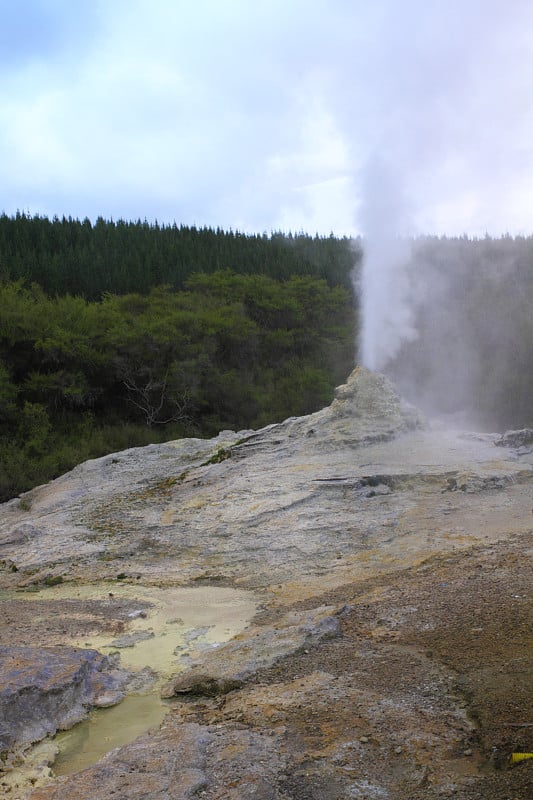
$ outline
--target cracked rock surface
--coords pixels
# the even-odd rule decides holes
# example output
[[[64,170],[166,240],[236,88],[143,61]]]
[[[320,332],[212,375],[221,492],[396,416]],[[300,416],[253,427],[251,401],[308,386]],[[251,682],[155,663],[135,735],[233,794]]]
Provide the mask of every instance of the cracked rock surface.
[[[0,534],[1,643],[7,646],[68,646],[87,631],[106,631],[130,644],[130,616],[150,607],[137,603],[121,606],[106,598],[82,604],[54,598],[53,581],[74,585],[104,580],[144,586],[224,586],[250,590],[257,597],[258,613],[250,626],[226,645],[200,652],[162,690],[172,703],[161,727],[116,750],[84,771],[26,788],[32,800],[83,798],[255,798],[267,800],[339,800],[343,798],[524,800],[531,797],[531,761],[510,766],[510,753],[532,750],[531,653],[532,454],[527,435],[500,435],[457,433],[424,422],[415,410],[405,405],[384,377],[358,368],[327,409],[257,431],[223,432],[215,440],[187,440],[130,450],[83,464],[59,479],[1,507]],[[26,591],[49,585],[50,599],[25,601]]]

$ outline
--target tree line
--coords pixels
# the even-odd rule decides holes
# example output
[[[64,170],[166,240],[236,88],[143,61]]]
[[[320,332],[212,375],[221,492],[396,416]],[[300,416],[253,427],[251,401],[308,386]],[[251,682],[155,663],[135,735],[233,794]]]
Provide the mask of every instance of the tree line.
[[[204,227],[150,224],[139,220],[135,222],[105,220],[99,217],[93,225],[90,220],[25,215],[20,212],[13,216],[0,215],[0,274],[6,280],[37,282],[48,295],[70,294],[94,301],[104,294],[147,293],[156,285],[166,285],[175,290],[182,289],[189,276],[196,272],[211,273],[228,269],[240,274],[266,275],[284,281],[295,275],[325,279],[328,285],[350,287],[350,272],[361,255],[360,243],[344,238],[275,233],[253,235]]]

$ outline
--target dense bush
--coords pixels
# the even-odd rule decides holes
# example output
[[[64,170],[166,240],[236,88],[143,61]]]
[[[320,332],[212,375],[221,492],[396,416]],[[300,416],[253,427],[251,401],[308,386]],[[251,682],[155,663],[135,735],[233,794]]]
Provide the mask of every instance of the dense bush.
[[[283,282],[263,275],[241,275],[228,271],[191,276],[184,290],[177,292],[168,287],[156,287],[147,294],[104,295],[98,302],[68,295],[48,297],[39,286],[7,281],[0,286],[0,497],[4,499],[61,473],[82,460],[111,451],[190,434],[209,437],[224,428],[240,429],[258,426],[315,410],[331,401],[333,387],[343,380],[353,365],[354,310],[350,293],[342,287],[329,287],[325,280],[296,275]]]

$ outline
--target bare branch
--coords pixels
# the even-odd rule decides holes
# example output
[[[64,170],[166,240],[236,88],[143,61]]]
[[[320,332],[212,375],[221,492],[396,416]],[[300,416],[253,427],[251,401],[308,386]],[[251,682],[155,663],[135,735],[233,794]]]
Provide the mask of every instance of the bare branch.
[[[171,397],[168,385],[168,370],[162,380],[155,380],[148,369],[148,379],[144,382],[137,381],[132,375],[125,376],[122,381],[129,393],[128,401],[143,413],[147,426],[162,425],[172,422],[188,420],[191,403],[190,393],[186,389],[179,396]],[[174,409],[161,418],[160,417],[165,407]]]

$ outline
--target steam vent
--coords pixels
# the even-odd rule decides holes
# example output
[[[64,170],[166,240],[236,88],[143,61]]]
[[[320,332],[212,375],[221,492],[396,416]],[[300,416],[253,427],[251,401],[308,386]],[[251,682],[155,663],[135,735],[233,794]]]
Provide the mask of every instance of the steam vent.
[[[533,711],[527,666],[530,653],[531,499],[533,436],[527,430],[515,436],[450,432],[426,420],[402,400],[386,377],[358,367],[338,389],[330,408],[255,431],[224,431],[212,440],[188,439],[124,451],[82,464],[67,474],[1,506],[0,516],[0,796],[38,800],[181,799],[330,800],[341,798],[400,800],[497,800],[530,798],[533,759],[517,759],[513,754],[531,752]]]

